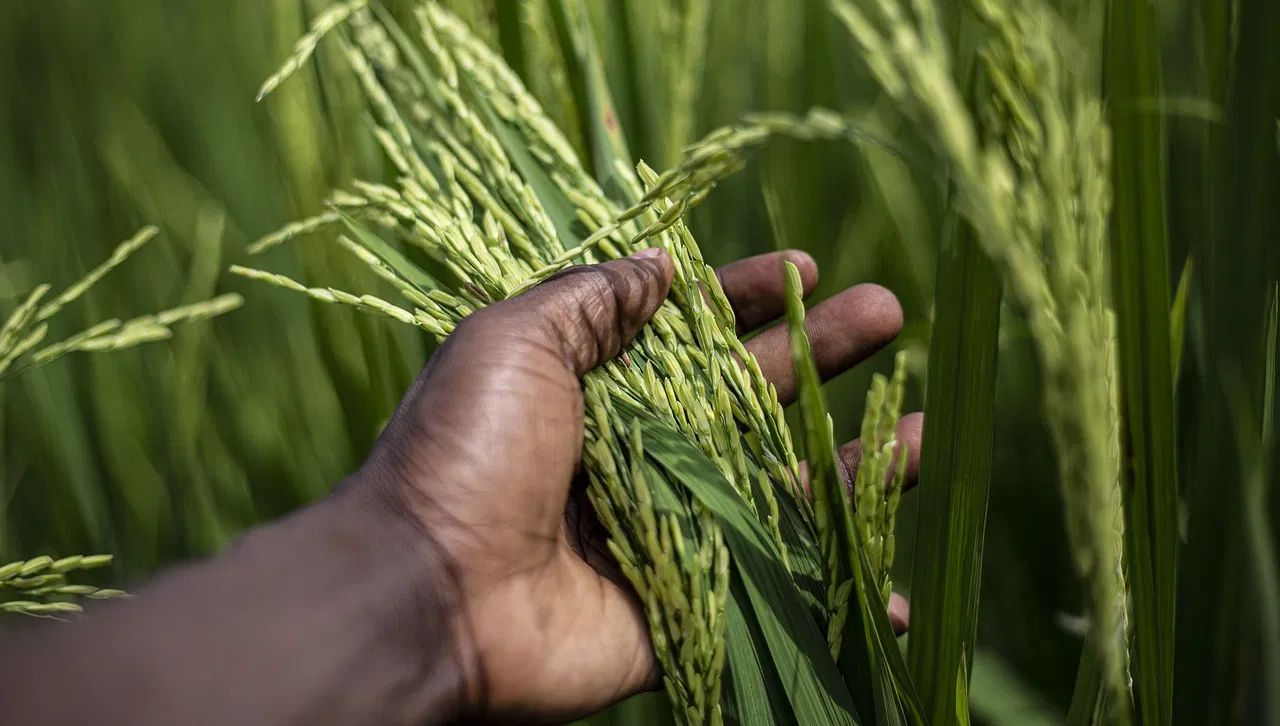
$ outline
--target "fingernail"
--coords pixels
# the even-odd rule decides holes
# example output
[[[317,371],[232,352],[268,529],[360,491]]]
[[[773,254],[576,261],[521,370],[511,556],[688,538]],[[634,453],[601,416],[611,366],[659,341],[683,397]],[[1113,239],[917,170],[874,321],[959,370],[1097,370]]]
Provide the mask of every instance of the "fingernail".
[[[641,250],[630,256],[634,259],[653,259],[658,258],[666,254],[665,248],[657,247],[652,247]]]

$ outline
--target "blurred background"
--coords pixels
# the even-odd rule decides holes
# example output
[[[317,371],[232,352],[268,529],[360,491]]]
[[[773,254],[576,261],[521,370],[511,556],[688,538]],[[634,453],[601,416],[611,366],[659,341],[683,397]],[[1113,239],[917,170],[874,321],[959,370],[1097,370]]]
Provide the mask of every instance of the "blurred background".
[[[158,224],[163,235],[59,318],[66,334],[106,316],[128,316],[235,290],[247,297],[246,307],[223,318],[183,328],[171,341],[118,353],[66,358],[0,387],[0,559],[96,552],[115,553],[114,570],[102,578],[123,586],[174,561],[215,552],[246,528],[320,497],[357,465],[430,349],[416,333],[223,274],[250,242],[288,222],[320,211],[328,189],[356,177],[382,178],[384,161],[365,133],[362,102],[331,50],[261,104],[253,97],[324,3],[305,0],[4,0],[0,5],[0,314],[7,314],[37,282],[71,283],[143,224]],[[851,439],[860,420],[869,375],[890,370],[896,349],[911,352],[910,409],[921,408],[937,244],[943,217],[937,177],[912,159],[928,155],[880,94],[822,1],[754,0],[709,3],[701,42],[671,28],[662,8],[677,1],[610,2],[589,3],[623,127],[635,156],[660,169],[673,164],[685,143],[752,110],[803,111],[817,104],[848,112],[893,141],[903,158],[843,143],[773,142],[692,216],[694,231],[709,259],[722,263],[784,243],[813,253],[823,271],[816,301],[854,283],[878,282],[898,293],[907,326],[895,347],[828,386],[838,430]],[[1074,622],[1082,603],[1064,547],[1054,461],[1043,426],[1036,360],[1016,310],[1003,315],[995,459],[973,707],[987,721],[1025,723],[1066,710],[1082,644]],[[451,4],[504,53],[570,136],[578,141],[559,49],[538,1],[525,2],[514,27],[492,1],[460,0]],[[263,266],[311,283],[359,290],[363,273],[320,237],[273,251]],[[1163,40],[1174,48],[1191,29],[1179,3],[1167,3]],[[1193,134],[1207,121],[1196,108],[1170,119],[1172,138]],[[1190,230],[1174,230],[1174,273],[1180,272]],[[898,542],[910,543],[914,516],[907,497]],[[909,550],[898,557],[900,590],[908,591]],[[1192,90],[1195,80],[1172,64],[1167,73]]]

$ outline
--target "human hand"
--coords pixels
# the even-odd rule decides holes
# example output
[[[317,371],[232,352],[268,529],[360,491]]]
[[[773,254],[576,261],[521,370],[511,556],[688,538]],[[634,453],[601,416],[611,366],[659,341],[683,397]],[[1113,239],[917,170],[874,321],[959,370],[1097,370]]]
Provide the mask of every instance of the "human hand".
[[[520,296],[469,315],[435,353],[386,428],[367,464],[343,490],[368,494],[398,516],[406,516],[450,564],[454,590],[456,647],[466,686],[461,708],[470,713],[555,719],[586,714],[661,683],[641,607],[605,552],[605,536],[573,482],[580,463],[584,426],[581,375],[618,354],[662,303],[673,277],[672,263],[664,251],[651,250],[596,266],[573,268]],[[814,307],[805,320],[819,372],[825,379],[841,373],[890,342],[900,331],[903,316],[894,296],[882,287],[860,284]],[[724,267],[717,272],[743,334],[769,323],[783,314],[783,256],[799,266],[807,296],[817,283],[816,263],[801,252],[756,256]],[[746,343],[785,405],[795,399],[796,391],[786,325],[764,331]],[[908,479],[917,473],[922,416],[903,418],[897,436],[909,446]],[[861,448],[856,441],[839,449],[845,472],[856,472]],[[906,629],[907,603],[895,594],[889,610],[896,629]]]

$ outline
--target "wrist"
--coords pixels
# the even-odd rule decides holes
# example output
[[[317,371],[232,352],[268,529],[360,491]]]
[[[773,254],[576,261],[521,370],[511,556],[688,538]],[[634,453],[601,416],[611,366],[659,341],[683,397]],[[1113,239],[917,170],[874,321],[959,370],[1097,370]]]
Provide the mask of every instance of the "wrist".
[[[413,516],[381,494],[371,482],[361,482],[359,486],[345,487],[329,499],[314,506],[312,514],[322,528],[335,556],[347,559],[354,575],[350,586],[366,589],[364,617],[385,664],[382,688],[386,689],[386,723],[445,724],[469,716],[479,701],[482,680],[461,601],[461,592],[449,556]]]

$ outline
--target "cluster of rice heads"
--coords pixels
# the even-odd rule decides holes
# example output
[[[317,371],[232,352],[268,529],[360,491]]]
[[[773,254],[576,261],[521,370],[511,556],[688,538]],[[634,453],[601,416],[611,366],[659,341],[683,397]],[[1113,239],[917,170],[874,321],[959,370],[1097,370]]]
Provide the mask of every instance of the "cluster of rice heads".
[[[668,250],[676,266],[670,297],[621,356],[587,375],[585,466],[590,478],[589,497],[610,536],[609,548],[645,605],[649,626],[677,717],[686,724],[801,722],[856,723],[848,674],[873,671],[872,661],[899,658],[883,607],[893,552],[892,525],[903,468],[892,441],[903,384],[902,374],[875,384],[869,453],[864,462],[866,515],[856,521],[835,461],[831,430],[803,329],[798,277],[791,269],[789,306],[809,439],[812,504],[801,490],[801,471],[776,392],[736,336],[733,311],[680,216],[740,163],[741,151],[775,132],[849,134],[840,119],[763,119],[743,142],[742,128],[713,135],[684,165],[660,177],[641,163],[638,176],[621,157],[610,171],[622,198],[611,198],[585,170],[571,146],[508,67],[454,17],[434,3],[356,1],[336,5],[320,16],[285,67],[264,86],[264,95],[299,68],[330,30],[364,91],[377,139],[397,172],[393,184],[358,182],[332,196],[330,212],[288,226],[253,245],[255,253],[333,225],[337,241],[404,298],[398,305],[373,295],[307,286],[273,273],[236,266],[239,274],[396,319],[443,339],[469,312],[527,289],[566,266],[625,256],[652,245]]]
[[[119,245],[109,258],[51,300],[44,300],[51,288],[47,283],[37,286],[9,316],[0,328],[0,381],[75,352],[99,352],[115,350],[172,337],[172,325],[210,318],[238,308],[244,302],[239,295],[228,294],[204,301],[126,320],[108,319],[55,343],[46,343],[51,319],[91,289],[94,285],[145,245],[159,233],[155,227],[146,227]]]
[[[0,594],[13,595],[11,599],[0,602],[0,612],[21,614],[30,616],[56,618],[62,615],[81,612],[82,608],[73,598],[112,599],[126,597],[124,591],[68,582],[68,573],[107,566],[112,560],[112,555],[98,555],[86,556],[76,555],[55,560],[47,555],[28,560],[12,562],[0,567]]]

